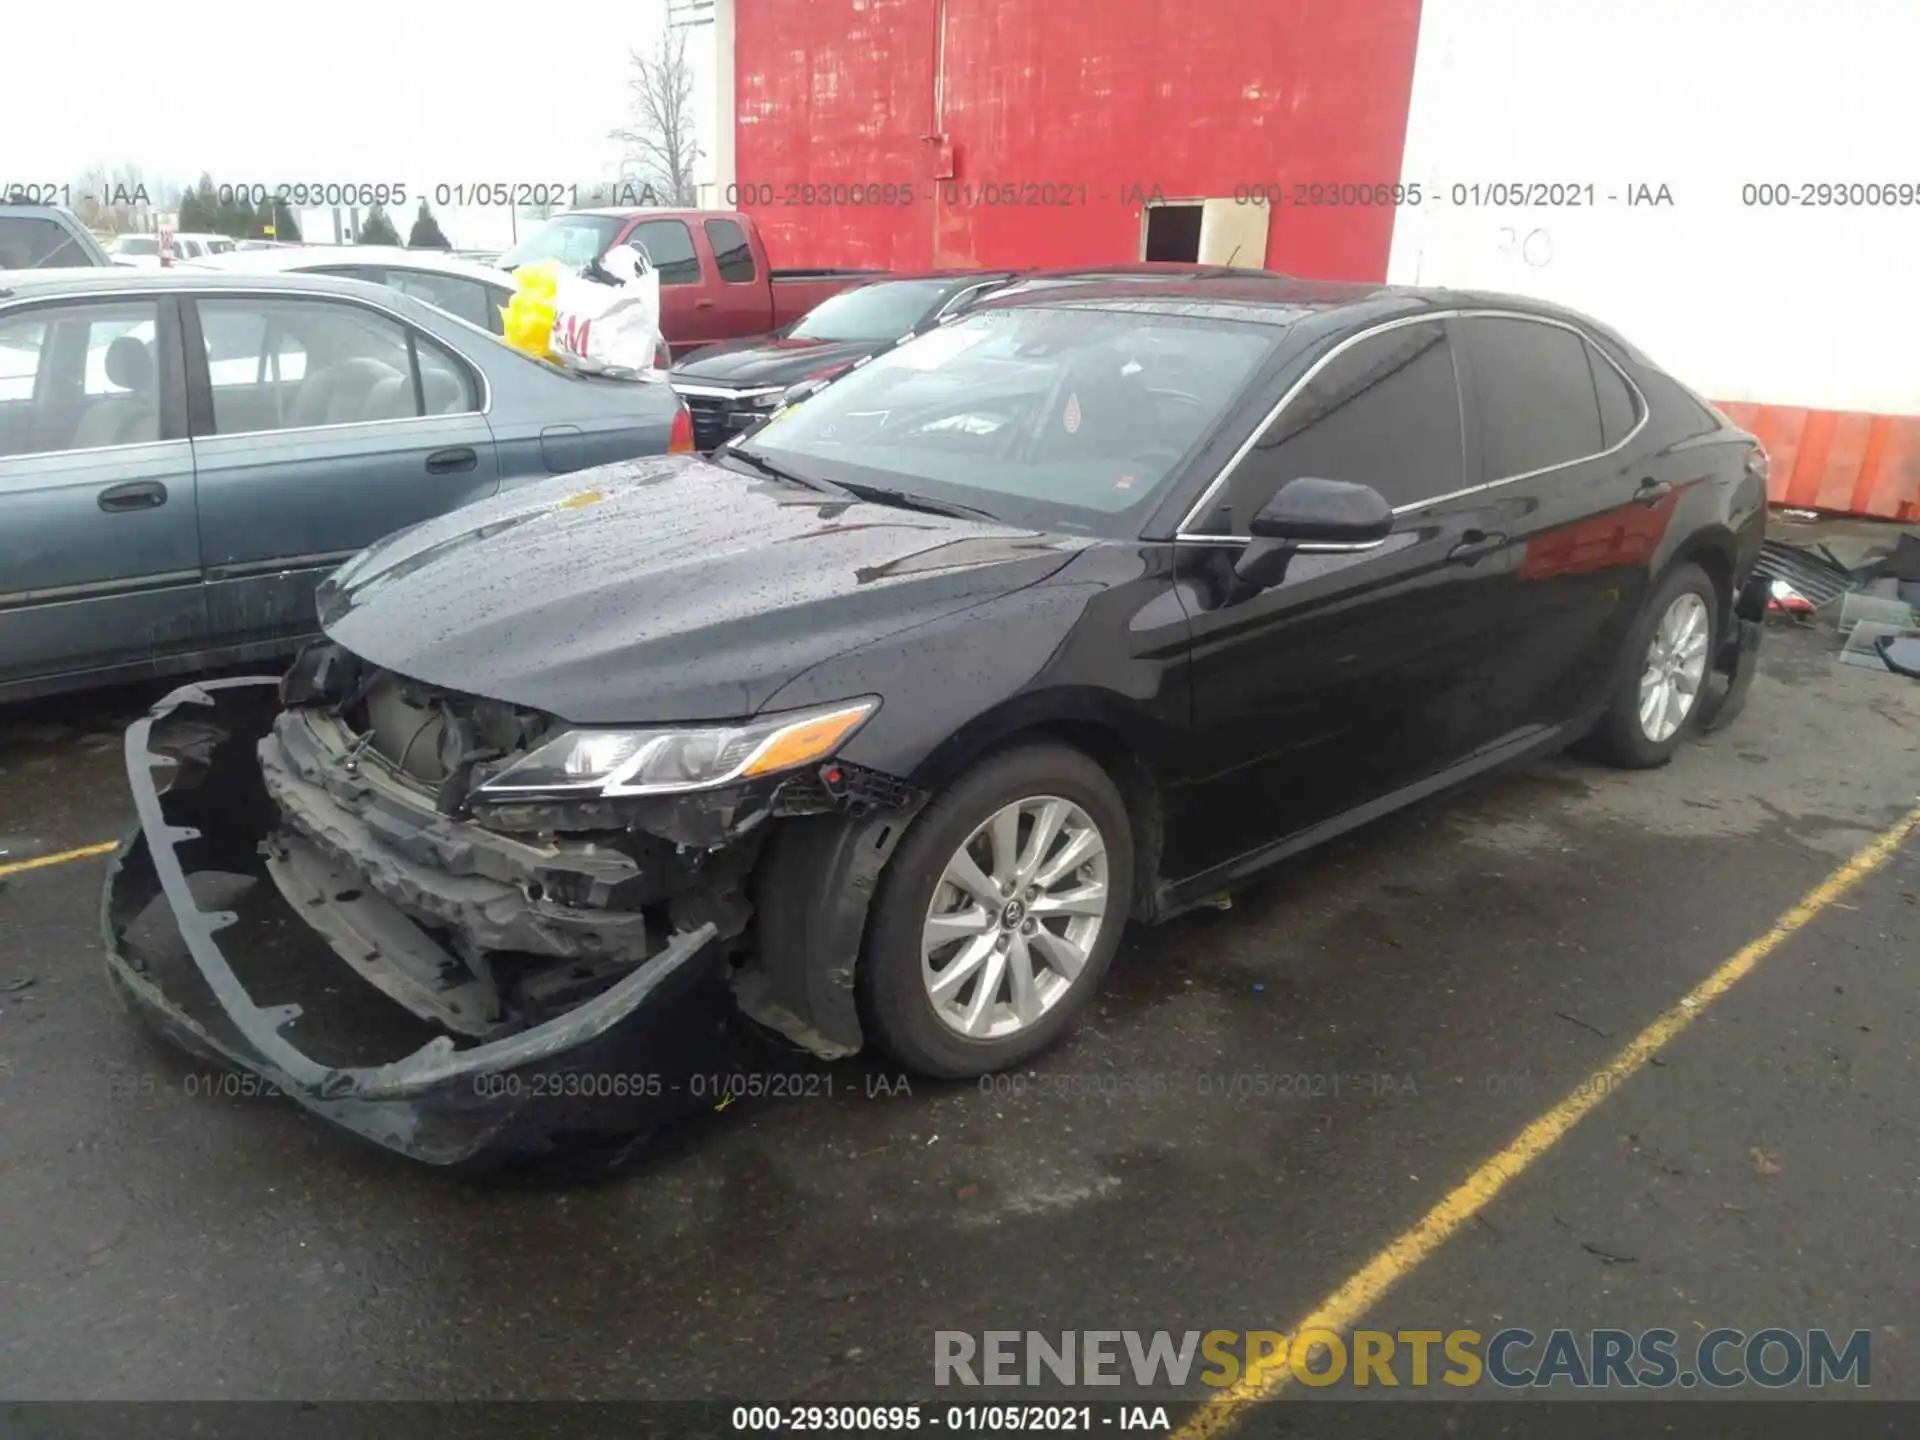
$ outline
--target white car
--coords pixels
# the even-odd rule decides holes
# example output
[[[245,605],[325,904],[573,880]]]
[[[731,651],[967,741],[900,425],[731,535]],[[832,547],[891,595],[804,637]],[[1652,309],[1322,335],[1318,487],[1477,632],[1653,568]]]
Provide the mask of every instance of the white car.
[[[191,267],[260,273],[310,272],[367,280],[394,288],[497,335],[504,333],[500,312],[515,292],[510,273],[436,250],[370,245],[317,245],[264,250],[248,250],[186,263]]]
[[[237,242],[229,236],[203,233],[179,233],[172,236],[172,256],[175,262],[197,261],[237,253]],[[161,264],[161,243],[158,234],[125,234],[117,237],[107,247],[107,252],[113,260],[140,268],[159,268]]]
[[[174,246],[173,252],[175,260],[197,260],[215,256],[236,253],[237,243],[233,238],[223,235],[203,233],[178,233],[173,236]]]
[[[160,268],[160,238],[154,234],[129,233],[117,236],[105,247],[109,256],[114,262],[141,268]]]

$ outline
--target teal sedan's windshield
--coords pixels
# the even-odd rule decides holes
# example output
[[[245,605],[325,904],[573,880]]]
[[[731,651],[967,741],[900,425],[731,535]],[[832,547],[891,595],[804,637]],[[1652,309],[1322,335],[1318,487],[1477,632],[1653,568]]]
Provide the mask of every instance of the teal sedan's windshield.
[[[1217,424],[1274,350],[1282,328],[1137,311],[1034,307],[987,311],[963,318],[888,352],[766,423],[742,447],[797,475],[898,490],[969,505],[1012,523],[1126,536],[1182,460]]]

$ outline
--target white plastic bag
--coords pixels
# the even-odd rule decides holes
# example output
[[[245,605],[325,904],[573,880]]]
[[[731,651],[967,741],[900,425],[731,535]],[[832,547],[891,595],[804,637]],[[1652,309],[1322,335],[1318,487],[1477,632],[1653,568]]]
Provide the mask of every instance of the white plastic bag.
[[[584,372],[645,381],[664,381],[666,372],[658,364],[663,351],[660,323],[659,273],[632,247],[618,246],[603,257],[599,267],[620,280],[613,285],[569,274],[560,277],[554,300],[555,318],[550,341],[551,354],[559,363]]]

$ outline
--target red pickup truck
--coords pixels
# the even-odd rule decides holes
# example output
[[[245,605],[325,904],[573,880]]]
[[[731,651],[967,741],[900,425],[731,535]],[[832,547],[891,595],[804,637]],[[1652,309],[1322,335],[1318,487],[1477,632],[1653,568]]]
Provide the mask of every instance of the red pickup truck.
[[[534,260],[554,258],[571,267],[585,266],[619,243],[642,247],[661,275],[662,331],[675,360],[701,347],[721,341],[764,336],[792,322],[831,295],[882,272],[850,269],[774,270],[768,264],[765,248],[751,216],[739,212],[638,208],[604,208],[561,212],[498,259],[506,270]]]

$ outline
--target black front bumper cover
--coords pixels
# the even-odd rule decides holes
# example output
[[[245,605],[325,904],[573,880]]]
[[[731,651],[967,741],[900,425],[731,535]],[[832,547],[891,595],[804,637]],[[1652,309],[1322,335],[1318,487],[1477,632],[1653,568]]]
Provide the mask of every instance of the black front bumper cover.
[[[207,682],[177,690],[128,731],[125,754],[140,824],[112,861],[103,892],[102,921],[110,977],[120,996],[164,1035],[206,1059],[241,1068],[313,1112],[391,1150],[437,1166],[545,1154],[570,1141],[643,1135],[672,1119],[713,1105],[687,1078],[734,1066],[722,947],[711,923],[683,933],[608,989],[558,1017],[505,1037],[464,1048],[438,1034],[400,1058],[378,1063],[328,1063],[292,1042],[285,1033],[304,1013],[300,1003],[260,1004],[222,948],[218,936],[242,920],[235,909],[203,909],[188,877],[208,872],[252,879],[251,893],[298,922],[265,875],[258,842],[275,825],[255,751],[278,708],[277,680],[247,678]],[[156,948],[129,943],[129,934],[163,898],[165,942]],[[177,767],[164,792],[154,781],[154,765]]]

